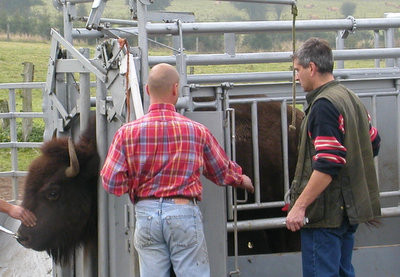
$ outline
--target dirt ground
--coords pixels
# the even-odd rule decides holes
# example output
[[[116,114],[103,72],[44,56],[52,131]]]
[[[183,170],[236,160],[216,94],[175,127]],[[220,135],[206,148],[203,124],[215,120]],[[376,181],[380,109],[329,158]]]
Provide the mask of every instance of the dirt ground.
[[[10,177],[0,177],[0,198],[7,201],[13,200],[13,196],[12,195],[13,191],[12,186],[12,178]],[[24,185],[25,177],[19,177],[18,180],[18,199],[16,200],[22,201],[23,194],[24,190]]]

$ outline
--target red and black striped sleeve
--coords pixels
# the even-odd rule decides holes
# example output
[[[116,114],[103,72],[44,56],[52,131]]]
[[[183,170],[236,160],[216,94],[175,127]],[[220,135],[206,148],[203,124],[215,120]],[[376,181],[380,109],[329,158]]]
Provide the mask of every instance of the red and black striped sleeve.
[[[312,158],[313,169],[323,172],[332,176],[336,176],[340,170],[346,163],[346,154],[347,150],[344,146],[344,141],[345,129],[343,117],[330,101],[324,98],[322,98],[315,102],[310,113],[308,124],[309,135],[314,145],[315,150],[315,154]]]
[[[345,126],[343,117],[331,102],[325,98],[321,98],[315,102],[309,116],[308,127],[309,135],[314,145],[316,154],[313,157],[313,168],[319,171],[323,172],[332,176],[336,176],[341,168],[346,164],[346,154],[347,150],[344,145]],[[372,126],[370,117],[368,114],[368,118],[370,125],[370,138],[374,156],[378,155],[380,144],[380,137],[376,128]]]

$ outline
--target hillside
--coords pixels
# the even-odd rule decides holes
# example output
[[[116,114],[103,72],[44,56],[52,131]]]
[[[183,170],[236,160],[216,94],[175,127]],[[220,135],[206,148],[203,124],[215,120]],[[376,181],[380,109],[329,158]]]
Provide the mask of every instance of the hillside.
[[[344,18],[340,10],[342,4],[348,2],[355,3],[356,7],[353,16],[357,18],[378,18],[383,17],[386,12],[400,12],[400,2],[393,0],[392,1],[380,0],[297,0],[298,12],[298,19],[303,19],[318,18],[323,19]],[[167,11],[186,12],[194,12],[196,17],[197,21],[222,21],[234,18],[245,20],[249,18],[243,10],[237,9],[232,2],[208,0],[172,0],[170,6],[166,8]],[[103,17],[130,19],[130,14],[126,0],[108,0]],[[277,16],[273,5],[267,4],[267,12],[265,15],[265,20],[276,20]],[[50,16],[55,16],[62,13],[53,8],[52,1],[45,1],[47,6],[46,11]],[[282,13],[281,20],[287,20],[291,19],[290,7],[284,7]],[[86,6],[87,13],[90,10],[91,4],[77,4]],[[37,6],[37,11],[43,11],[43,6]],[[252,5],[261,6],[266,4],[255,4]]]

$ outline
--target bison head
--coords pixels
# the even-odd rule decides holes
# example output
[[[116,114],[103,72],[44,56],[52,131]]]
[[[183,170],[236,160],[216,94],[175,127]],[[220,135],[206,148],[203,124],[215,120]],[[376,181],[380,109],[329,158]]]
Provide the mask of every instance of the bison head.
[[[74,145],[71,138],[54,138],[43,145],[41,149],[42,154],[31,163],[25,185],[25,192],[22,206],[32,211],[37,216],[37,224],[33,227],[21,226],[18,231],[18,241],[25,247],[40,251],[46,251],[52,256],[56,263],[67,263],[75,247],[95,241],[97,236],[97,185],[99,161],[96,145],[94,124],[90,124],[90,128],[82,135],[78,143]]]

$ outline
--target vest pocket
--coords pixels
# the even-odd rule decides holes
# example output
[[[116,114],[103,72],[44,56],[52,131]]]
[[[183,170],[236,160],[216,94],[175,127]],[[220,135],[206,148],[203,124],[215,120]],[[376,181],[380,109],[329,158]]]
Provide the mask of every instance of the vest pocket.
[[[325,213],[325,195],[323,192],[322,194],[318,196],[315,200],[306,210],[306,218],[307,216],[309,220],[309,224],[318,222],[324,219]]]
[[[309,219],[309,223],[314,223],[324,219],[325,213],[325,196],[323,192],[306,210],[306,214],[305,216]],[[307,183],[307,180],[303,180],[301,185],[298,184],[297,180],[293,180],[291,188],[290,191],[291,207],[292,207],[304,189]]]

